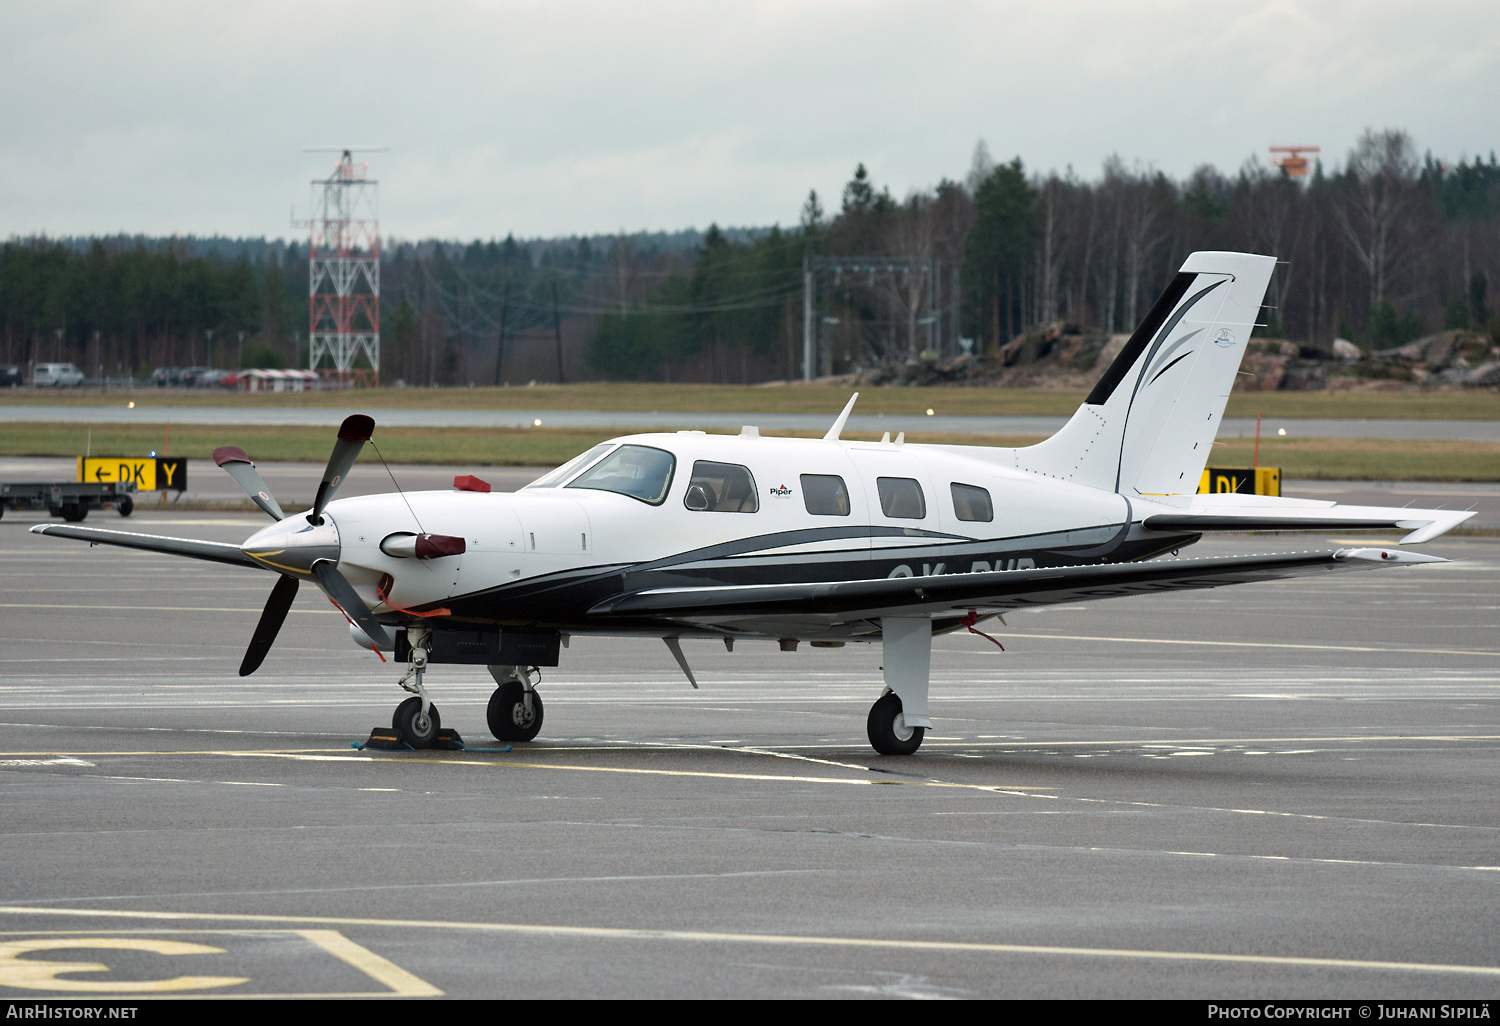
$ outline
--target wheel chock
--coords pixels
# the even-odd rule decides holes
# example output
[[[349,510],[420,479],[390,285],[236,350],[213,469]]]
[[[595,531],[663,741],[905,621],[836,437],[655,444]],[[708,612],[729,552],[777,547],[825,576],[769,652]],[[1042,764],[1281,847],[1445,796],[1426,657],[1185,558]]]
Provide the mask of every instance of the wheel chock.
[[[362,750],[367,748],[380,750],[409,751],[414,750],[399,738],[394,728],[386,726],[373,728],[369,737],[364,743],[355,743],[350,746]]]
[[[401,740],[394,729],[390,727],[377,727],[372,729],[369,739],[362,743],[351,743],[351,747],[360,750],[370,749],[390,751],[415,751],[412,747]],[[454,751],[469,751],[499,753],[512,751],[511,746],[507,745],[502,748],[492,748],[472,749],[467,747],[456,730],[441,727],[437,737],[429,747],[431,749]]]

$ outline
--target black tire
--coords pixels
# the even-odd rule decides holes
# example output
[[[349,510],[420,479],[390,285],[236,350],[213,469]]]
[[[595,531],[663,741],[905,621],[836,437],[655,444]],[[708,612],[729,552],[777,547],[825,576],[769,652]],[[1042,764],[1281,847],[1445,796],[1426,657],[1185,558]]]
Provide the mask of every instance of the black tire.
[[[421,710],[421,698],[414,696],[403,701],[396,709],[392,718],[392,725],[399,739],[415,749],[431,747],[437,740],[441,725],[439,712],[435,705],[429,705],[429,714],[425,725],[417,723]]]
[[[544,711],[541,696],[534,690],[531,694],[531,717],[525,715],[524,690],[518,681],[510,681],[499,686],[492,695],[487,708],[487,720],[490,731],[496,739],[505,742],[529,742],[537,736],[543,723]]]
[[[88,510],[87,505],[68,503],[61,506],[61,514],[64,520],[70,522],[80,522],[86,518]]]
[[[128,517],[132,514],[134,506],[133,502],[133,498],[127,495],[119,499],[116,504],[116,508],[120,516],[124,517]]]
[[[885,755],[910,755],[918,751],[925,734],[925,728],[918,726],[905,726],[904,720],[897,721],[903,711],[902,703],[897,695],[893,692],[883,696],[872,705],[867,720],[867,730],[869,741],[878,753]]]

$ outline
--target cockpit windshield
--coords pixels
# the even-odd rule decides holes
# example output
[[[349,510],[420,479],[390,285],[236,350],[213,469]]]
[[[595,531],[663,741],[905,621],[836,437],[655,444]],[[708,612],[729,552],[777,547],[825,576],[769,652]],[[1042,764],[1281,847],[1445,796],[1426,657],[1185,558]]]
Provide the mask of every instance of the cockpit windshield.
[[[660,505],[665,499],[671,484],[675,467],[675,457],[672,453],[652,447],[627,444],[621,446],[591,470],[566,486],[570,488],[587,488],[621,493],[652,505]]]
[[[591,464],[611,448],[614,443],[605,441],[534,481],[524,486],[526,488],[558,487],[571,476]]]

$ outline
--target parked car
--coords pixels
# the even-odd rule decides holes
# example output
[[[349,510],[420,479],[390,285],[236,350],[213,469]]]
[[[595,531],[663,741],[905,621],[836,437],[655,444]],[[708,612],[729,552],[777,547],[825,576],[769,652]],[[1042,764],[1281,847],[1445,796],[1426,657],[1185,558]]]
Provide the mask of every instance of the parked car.
[[[196,368],[192,376],[191,384],[195,387],[207,388],[220,385],[231,372],[219,369],[203,368]]]
[[[84,375],[73,363],[41,363],[36,365],[32,383],[37,387],[77,387],[84,382]]]
[[[7,387],[14,388],[24,384],[24,372],[20,366],[11,365],[7,366],[0,366],[0,387]]]
[[[186,387],[192,387],[199,384],[199,377],[213,369],[205,366],[194,366],[182,370],[180,376],[180,383]]]
[[[160,387],[175,386],[182,384],[182,369],[177,367],[160,367],[153,372],[152,379],[155,384]]]

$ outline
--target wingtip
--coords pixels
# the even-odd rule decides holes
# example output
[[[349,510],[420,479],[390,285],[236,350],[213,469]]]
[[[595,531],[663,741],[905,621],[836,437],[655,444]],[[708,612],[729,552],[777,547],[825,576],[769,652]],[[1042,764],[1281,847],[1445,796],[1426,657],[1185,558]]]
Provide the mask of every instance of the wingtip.
[[[1334,558],[1338,560],[1351,560],[1393,565],[1408,565],[1450,562],[1448,558],[1392,548],[1361,547],[1335,550]]]

